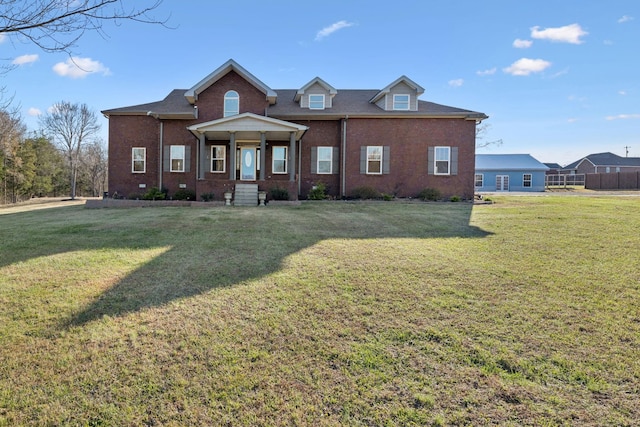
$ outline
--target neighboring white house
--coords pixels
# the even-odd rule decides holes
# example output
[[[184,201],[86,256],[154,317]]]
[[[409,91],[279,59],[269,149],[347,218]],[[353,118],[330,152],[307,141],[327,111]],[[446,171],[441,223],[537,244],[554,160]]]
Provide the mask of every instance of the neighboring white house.
[[[545,190],[545,173],[549,168],[528,154],[476,154],[475,161],[475,192],[511,191],[520,191],[537,192]]]

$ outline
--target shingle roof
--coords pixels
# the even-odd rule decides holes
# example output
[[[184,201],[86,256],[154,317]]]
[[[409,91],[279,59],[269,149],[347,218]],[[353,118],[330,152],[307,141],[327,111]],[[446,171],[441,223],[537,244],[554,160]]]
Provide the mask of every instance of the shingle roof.
[[[437,117],[462,117],[470,119],[487,119],[486,114],[421,100],[418,101],[418,111],[385,111],[369,101],[380,91],[376,89],[366,90],[340,89],[332,100],[332,107],[322,110],[312,110],[302,107],[294,100],[298,89],[280,89],[275,91],[277,95],[277,101],[275,105],[270,105],[267,111],[268,116],[287,119],[316,117],[321,118],[330,118],[350,116],[355,117],[422,117],[426,116]],[[181,118],[190,119],[194,118],[194,108],[185,97],[186,89],[175,89],[162,101],[106,110],[101,112],[106,115],[136,115],[157,114],[166,118]]]
[[[563,169],[576,169],[580,163],[586,159],[591,162],[594,166],[640,166],[640,157],[622,157],[610,152],[606,152],[600,153],[591,154],[564,167]]]
[[[417,111],[385,111],[369,101],[380,91],[376,89],[371,90],[361,89],[339,89],[332,102],[332,107],[322,110],[312,110],[301,108],[299,104],[295,102],[296,89],[277,89],[278,99],[276,104],[269,107],[267,115],[278,117],[307,117],[311,116],[324,117],[367,116],[400,116],[404,117],[411,116],[461,116],[482,119],[488,117],[482,113],[472,111],[419,100]]]
[[[177,118],[193,119],[195,116],[194,106],[190,104],[185,96],[186,89],[175,89],[166,97],[160,101],[113,109],[103,110],[102,113],[108,116],[112,114],[123,115],[152,115],[171,116]]]
[[[534,170],[545,171],[549,169],[548,167],[528,154],[477,154],[475,158],[475,169],[478,170]]]

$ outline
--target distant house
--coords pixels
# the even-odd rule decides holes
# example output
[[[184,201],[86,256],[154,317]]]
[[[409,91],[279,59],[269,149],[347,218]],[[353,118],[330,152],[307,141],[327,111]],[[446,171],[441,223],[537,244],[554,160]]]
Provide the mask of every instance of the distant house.
[[[528,154],[477,154],[475,165],[475,188],[476,192],[510,191],[523,191],[536,192],[545,190],[545,173],[549,168]]]
[[[542,163],[550,169],[546,172],[547,175],[558,174],[562,167],[560,164],[556,163]]]
[[[190,191],[198,200],[206,195],[221,199],[223,194],[251,192],[252,204],[257,204],[259,191],[286,190],[290,199],[306,198],[312,189],[321,182],[331,197],[349,197],[364,187],[401,197],[414,197],[424,188],[437,188],[442,194],[472,198],[476,124],[488,117],[483,113],[442,105],[418,99],[425,90],[406,76],[402,76],[381,89],[337,89],[317,76],[301,87],[274,90],[233,60],[229,60],[190,88],[172,90],[163,100],[101,111],[109,120],[109,192],[132,198],[155,187],[165,190],[170,197],[180,191]]]
[[[580,174],[603,173],[630,172],[636,172],[640,171],[640,157],[622,157],[610,152],[591,154],[564,167],[560,171],[560,173],[567,174]]]

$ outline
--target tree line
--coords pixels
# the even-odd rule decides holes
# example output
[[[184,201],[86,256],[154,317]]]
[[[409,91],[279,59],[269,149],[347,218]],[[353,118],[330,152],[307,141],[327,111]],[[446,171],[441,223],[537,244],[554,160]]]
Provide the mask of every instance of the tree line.
[[[0,204],[16,203],[36,197],[99,197],[106,188],[107,182],[107,152],[104,142],[95,136],[99,128],[95,115],[86,106],[62,102],[55,105],[51,112],[45,115],[41,120],[42,129],[37,132],[28,132],[20,117],[6,110],[0,110]]]

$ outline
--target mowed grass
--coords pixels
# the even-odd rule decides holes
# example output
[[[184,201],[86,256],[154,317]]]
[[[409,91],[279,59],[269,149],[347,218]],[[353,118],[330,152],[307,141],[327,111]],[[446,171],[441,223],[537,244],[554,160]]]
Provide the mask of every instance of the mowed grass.
[[[426,425],[639,425],[640,404],[640,197],[498,197],[492,206],[457,203],[305,203],[300,206],[256,208],[154,208],[90,210],[74,206],[0,215],[0,425],[176,426],[195,425],[258,426],[262,425],[367,426]]]

